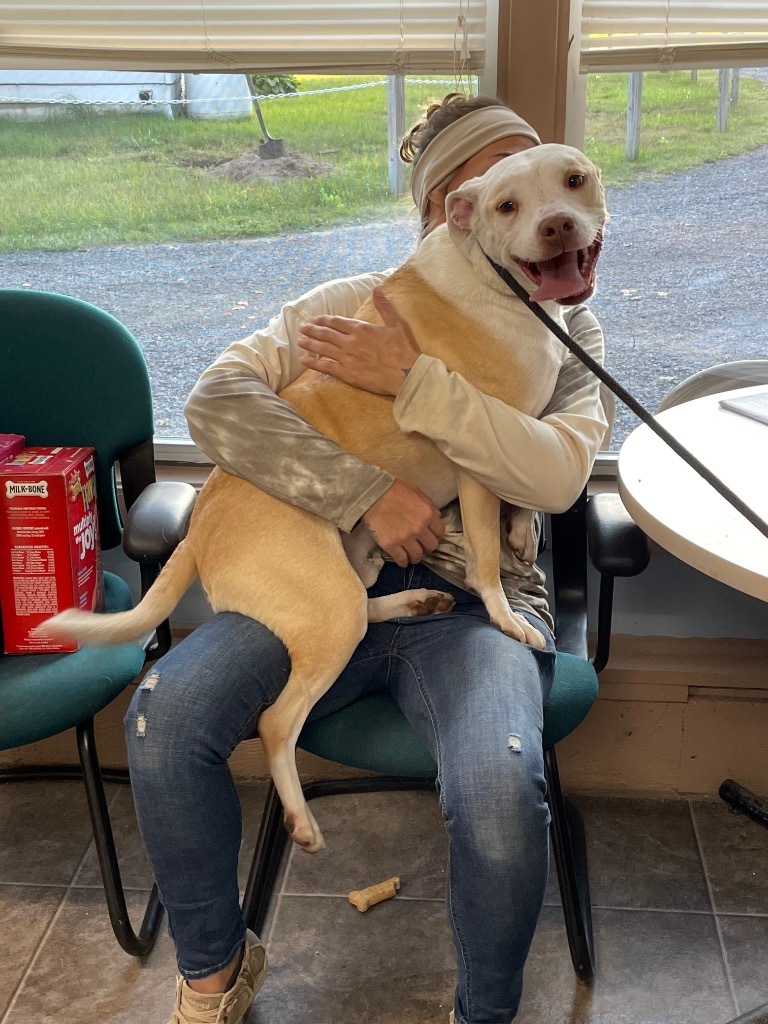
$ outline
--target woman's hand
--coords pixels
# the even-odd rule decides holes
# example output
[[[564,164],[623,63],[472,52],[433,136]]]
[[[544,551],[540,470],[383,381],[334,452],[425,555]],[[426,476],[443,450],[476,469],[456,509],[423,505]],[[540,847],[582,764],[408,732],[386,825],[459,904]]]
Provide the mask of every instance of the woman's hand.
[[[304,353],[300,359],[303,365],[324,373],[353,386],[375,394],[397,396],[410,369],[414,364],[420,353],[409,324],[398,313],[378,286],[372,294],[374,304],[383,321],[383,326],[369,324],[363,321],[338,316],[320,316],[303,325],[297,343]]]
[[[435,550],[445,531],[445,526],[438,509],[427,495],[415,487],[400,480],[395,480],[389,490],[380,497],[361,518],[367,524],[380,547],[391,556],[400,567],[420,562],[425,555]]]

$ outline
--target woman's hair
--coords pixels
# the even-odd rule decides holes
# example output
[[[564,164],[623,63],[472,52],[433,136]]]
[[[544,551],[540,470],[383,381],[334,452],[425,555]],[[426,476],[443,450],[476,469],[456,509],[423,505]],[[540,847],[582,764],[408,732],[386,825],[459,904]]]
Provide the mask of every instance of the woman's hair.
[[[443,130],[464,116],[482,108],[495,106],[506,107],[503,102],[494,98],[479,96],[467,97],[459,93],[450,93],[441,102],[430,104],[422,120],[414,124],[402,140],[399,151],[402,160],[415,166],[429,143]]]

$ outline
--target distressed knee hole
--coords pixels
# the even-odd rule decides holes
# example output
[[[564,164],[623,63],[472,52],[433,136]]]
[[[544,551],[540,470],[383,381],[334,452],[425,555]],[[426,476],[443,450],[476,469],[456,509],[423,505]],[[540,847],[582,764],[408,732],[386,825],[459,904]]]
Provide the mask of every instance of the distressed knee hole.
[[[146,737],[147,721],[147,707],[150,693],[153,692],[160,678],[159,672],[153,671],[147,675],[140,685],[138,692],[138,711],[136,719],[136,737],[141,738]]]
[[[508,748],[515,753],[522,753],[522,745],[520,736],[516,734],[509,734],[508,739]]]

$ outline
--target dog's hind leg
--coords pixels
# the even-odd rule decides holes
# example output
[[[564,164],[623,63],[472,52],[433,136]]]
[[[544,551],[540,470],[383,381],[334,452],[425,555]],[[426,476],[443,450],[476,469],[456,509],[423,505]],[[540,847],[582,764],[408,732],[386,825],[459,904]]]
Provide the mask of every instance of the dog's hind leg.
[[[340,539],[345,553],[350,563],[365,587],[371,587],[376,581],[380,571],[384,564],[384,560],[370,528],[365,523],[361,522],[349,533],[340,533]]]
[[[511,610],[501,584],[499,565],[500,539],[500,500],[472,477],[461,471],[457,471],[458,485],[467,556],[467,585],[482,598],[492,622],[505,634],[539,649],[544,649],[545,643],[543,635],[523,617]]]
[[[323,624],[321,634],[308,630],[297,641],[295,637],[291,645],[291,673],[285,687],[273,705],[262,713],[258,722],[258,732],[264,748],[273,780],[283,805],[285,826],[294,841],[306,851],[313,853],[323,848],[324,844],[321,833],[304,797],[297,769],[295,748],[302,728],[313,706],[332,685],[344,669],[367,628],[365,595],[363,590],[357,601],[340,602]]]

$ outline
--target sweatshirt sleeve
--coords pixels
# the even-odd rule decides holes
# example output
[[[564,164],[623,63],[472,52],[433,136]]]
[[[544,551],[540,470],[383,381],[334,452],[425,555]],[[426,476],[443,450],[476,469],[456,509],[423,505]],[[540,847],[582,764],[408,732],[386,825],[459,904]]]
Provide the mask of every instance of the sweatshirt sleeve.
[[[420,433],[430,437],[450,460],[463,468],[499,497],[512,504],[545,512],[562,512],[571,506],[584,487],[608,425],[600,401],[600,383],[577,358],[569,352],[563,363],[551,401],[540,418],[532,417],[478,391],[461,374],[450,372],[441,360],[421,354],[412,368],[394,404],[394,416],[402,431]],[[565,312],[566,325],[573,338],[598,362],[603,362],[603,335],[597,320],[584,305]]]
[[[212,461],[234,475],[245,478],[271,494],[333,522],[339,528],[347,532],[394,481],[391,475],[354,457],[306,423],[278,393],[304,371],[296,341],[301,325],[313,316],[328,314],[353,316],[375,285],[385,279],[386,273],[333,281],[317,288],[287,306],[269,324],[267,328],[229,346],[201,376],[190,395],[184,409],[192,439]]]

